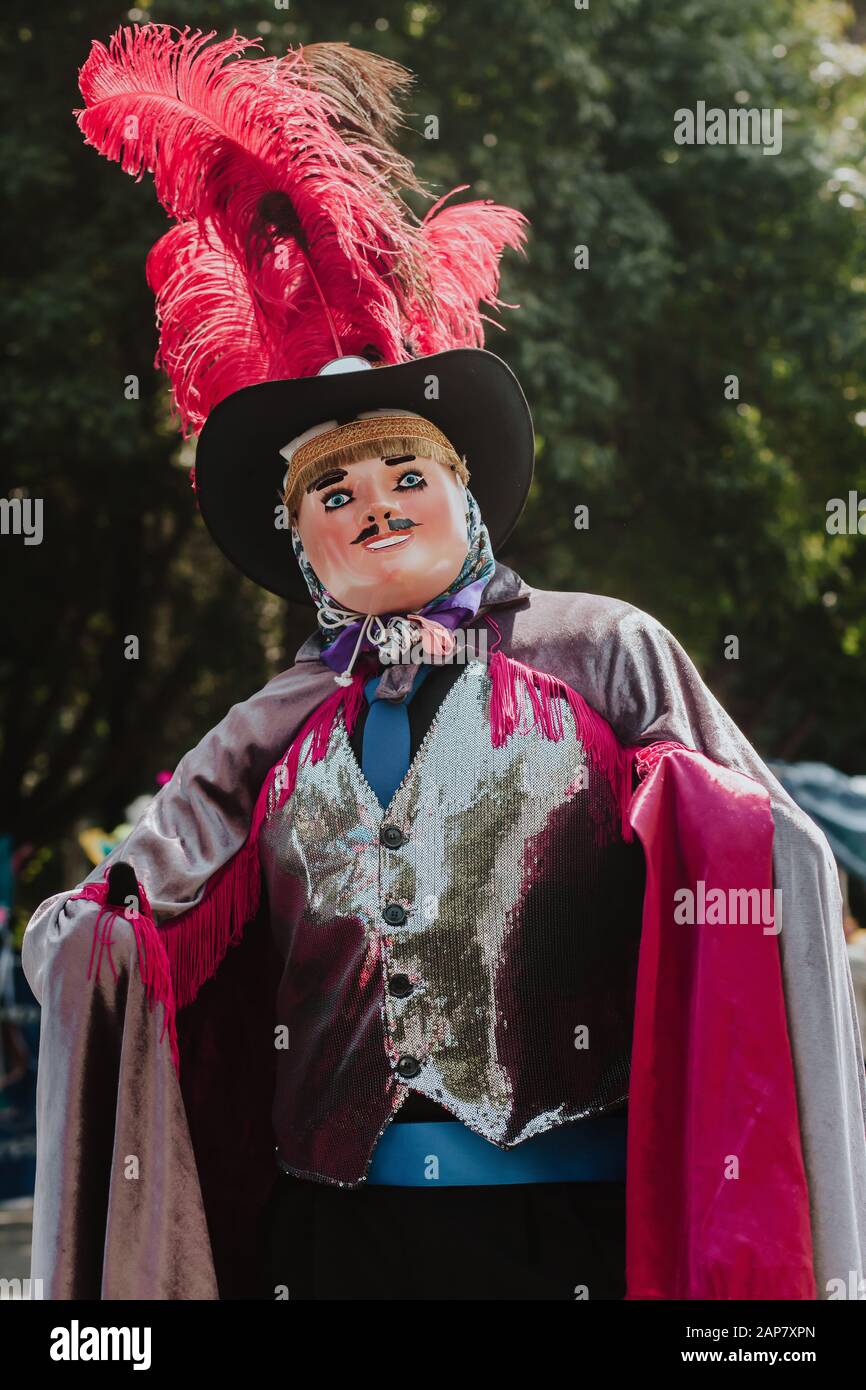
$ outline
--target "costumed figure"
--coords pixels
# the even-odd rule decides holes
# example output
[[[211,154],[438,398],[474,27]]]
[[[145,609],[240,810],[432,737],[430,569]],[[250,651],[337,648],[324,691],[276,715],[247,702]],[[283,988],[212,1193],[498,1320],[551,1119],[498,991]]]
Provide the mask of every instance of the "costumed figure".
[[[151,25],[95,45],[80,75],[86,140],[136,176],[147,169],[174,224],[148,256],[166,369],[185,431],[199,434],[194,485],[203,520],[227,557],[268,591],[313,602],[317,625],[290,668],[234,709],[186,755],[125,840],[82,885],[41,905],[25,934],[23,963],[42,1010],[33,1272],[50,1298],[819,1299],[864,1273],[866,1166],[864,1077],[834,864],[823,836],[795,806],[706,687],[674,637],[644,612],[608,597],[534,589],[495,558],[520,516],[534,469],[531,414],[511,369],[483,347],[481,305],[496,310],[500,254],[523,241],[522,215],[488,202],[438,203],[419,221],[400,197],[416,176],[391,143],[408,73],[344,45],[313,45],[270,60],[247,44]]]

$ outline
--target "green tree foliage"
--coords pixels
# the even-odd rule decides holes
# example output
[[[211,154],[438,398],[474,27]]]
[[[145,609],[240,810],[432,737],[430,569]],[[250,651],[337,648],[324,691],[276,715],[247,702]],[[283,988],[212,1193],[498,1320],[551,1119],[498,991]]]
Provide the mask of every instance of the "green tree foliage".
[[[176,1],[127,12],[100,3],[69,9],[6,7],[2,177],[15,208],[15,235],[3,268],[6,485],[45,498],[45,542],[36,548],[2,537],[3,557],[15,567],[6,602],[9,637],[2,650],[2,804],[8,828],[39,845],[57,844],[83,815],[108,823],[226,711],[290,659],[311,623],[238,580],[205,536],[188,487],[189,444],[181,448],[168,414],[165,386],[152,367],[156,338],[143,260],[166,223],[147,180],[137,187],[84,146],[70,113],[78,101],[76,74],[93,36],[104,39],[129,16],[258,36],[269,53],[300,42],[342,39],[396,57],[419,75],[402,144],[437,194],[455,185],[521,207],[533,224],[526,259],[509,254],[504,270],[504,333],[491,326],[487,344],[514,365],[533,407],[539,443],[536,481],[524,519],[501,557],[538,586],[612,593],[652,612],[676,633],[764,756],[815,757],[862,771],[861,703],[866,673],[866,536],[827,534],[826,503],[866,484],[863,464],[866,225],[864,221],[862,17],[849,6],[813,0],[592,0],[585,11],[563,0],[336,3],[316,7]],[[783,109],[783,150],[772,157],[753,145],[679,146],[674,141],[675,111],[697,105]],[[140,660],[124,660],[125,635],[140,636]],[[589,529],[574,528],[575,507],[589,507]],[[125,399],[124,381],[138,376],[140,399]],[[727,636],[739,638],[739,660],[725,659]],[[576,247],[587,246],[589,269],[575,269]],[[734,376],[740,396],[726,398],[725,381]]]

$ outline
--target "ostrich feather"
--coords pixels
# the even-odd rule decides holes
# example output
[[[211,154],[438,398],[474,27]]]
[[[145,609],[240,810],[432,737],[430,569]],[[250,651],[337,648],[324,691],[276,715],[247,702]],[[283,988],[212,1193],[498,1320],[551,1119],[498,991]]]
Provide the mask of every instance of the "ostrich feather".
[[[483,302],[492,308],[511,307],[498,298],[501,255],[506,247],[523,251],[528,221],[518,210],[482,199],[444,207],[446,200],[467,187],[463,185],[446,194],[428,211],[421,228],[425,264],[435,288],[436,313],[430,314],[423,303],[409,308],[407,315],[411,324],[411,337],[423,354],[460,346],[484,346],[484,322],[499,324],[479,308]]]
[[[96,41],[79,75],[85,107],[75,113],[86,141],[139,180],[149,170],[164,208],[177,222],[149,252],[146,277],[156,296],[160,341],[156,362],[169,374],[184,435],[197,431],[215,405],[236,389],[262,381],[315,374],[334,355],[357,354],[387,365],[450,347],[483,345],[482,304],[498,309],[499,263],[504,246],[522,247],[525,220],[518,211],[485,201],[445,206],[449,193],[421,221],[402,200],[401,188],[427,195],[410,162],[390,142],[402,119],[398,98],[407,91],[413,77],[397,63],[341,44],[312,44],[275,59],[259,55],[259,43],[156,24],[119,29],[106,47]]]
[[[383,320],[396,312],[394,274],[419,276],[417,233],[382,167],[382,152],[363,138],[347,143],[339,134],[340,113],[318,90],[300,49],[281,59],[244,60],[241,55],[254,45],[238,36],[212,43],[213,35],[158,24],[118,30],[107,48],[96,41],[79,77],[86,106],[75,114],[87,142],[139,179],[145,170],[153,172],[156,194],[170,216],[209,227],[252,275],[279,239],[291,238],[304,261],[326,320],[330,305],[352,303],[360,296],[376,301]]]
[[[399,103],[414,83],[414,75],[403,66],[378,54],[356,49],[345,43],[320,43],[305,45],[302,50],[304,60],[317,88],[326,99],[343,138],[349,142],[362,141],[370,152],[375,151],[379,166],[391,180],[394,186],[426,193],[425,185],[418,179],[411,160],[397,151],[391,141],[406,123]]]
[[[234,390],[268,379],[272,364],[269,338],[248,290],[248,282],[235,258],[214,237],[208,238],[194,221],[176,225],[154,244],[147,258],[146,276],[155,296],[160,339],[155,365],[164,369],[171,381],[184,436],[199,430],[211,408]]]
[[[351,307],[333,305],[330,322],[318,310],[318,300],[298,253],[289,246],[285,266],[279,257],[266,259],[255,276],[250,276],[211,231],[192,221],[173,226],[151,249],[146,264],[147,283],[155,294],[160,341],[155,363],[168,374],[185,438],[198,431],[215,405],[233,391],[266,380],[312,375],[333,355],[331,322],[345,353],[392,359],[404,327],[399,316],[383,320],[379,304],[360,301]]]

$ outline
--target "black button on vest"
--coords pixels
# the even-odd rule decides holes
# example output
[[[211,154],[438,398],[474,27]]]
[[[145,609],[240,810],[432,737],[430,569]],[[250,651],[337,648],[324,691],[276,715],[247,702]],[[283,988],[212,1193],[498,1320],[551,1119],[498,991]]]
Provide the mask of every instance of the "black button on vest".
[[[397,1064],[397,1070],[400,1076],[407,1079],[417,1076],[421,1069],[421,1063],[415,1058],[409,1055],[405,1055],[400,1057]]]
[[[400,998],[406,997],[412,993],[413,987],[412,983],[408,976],[404,974],[395,974],[389,982],[389,993],[393,996]]]
[[[391,849],[399,848],[404,843],[406,838],[398,827],[392,824],[388,824],[381,827],[379,839],[382,844]]]
[[[403,923],[409,915],[407,911],[400,903],[388,903],[384,909],[382,914],[385,921],[391,925],[399,925]]]

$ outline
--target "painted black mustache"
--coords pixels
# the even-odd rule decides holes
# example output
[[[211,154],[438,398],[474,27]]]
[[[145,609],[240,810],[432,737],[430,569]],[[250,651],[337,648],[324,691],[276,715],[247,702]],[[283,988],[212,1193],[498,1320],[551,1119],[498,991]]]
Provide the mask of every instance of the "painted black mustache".
[[[387,525],[390,530],[396,531],[411,528],[421,524],[409,518],[395,518],[387,520]],[[362,530],[351,544],[357,544],[362,543],[367,540],[378,534],[379,530],[378,524],[374,524]]]

